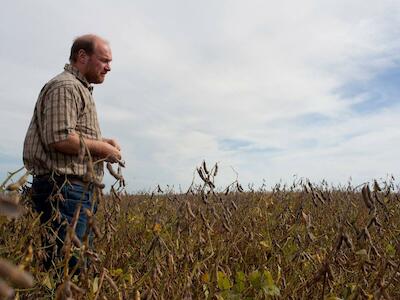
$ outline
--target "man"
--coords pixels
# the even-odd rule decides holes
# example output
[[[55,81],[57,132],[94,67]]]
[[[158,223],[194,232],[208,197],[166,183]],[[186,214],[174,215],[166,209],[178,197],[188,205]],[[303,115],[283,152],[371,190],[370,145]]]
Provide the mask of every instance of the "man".
[[[81,241],[87,232],[87,216],[84,209],[95,209],[95,205],[92,201],[95,187],[93,182],[101,182],[103,175],[103,160],[114,163],[121,159],[120,145],[113,139],[102,138],[98,122],[94,100],[92,96],[93,84],[99,84],[103,82],[107,73],[111,70],[110,65],[112,58],[111,50],[108,42],[95,35],[84,35],[75,39],[71,48],[70,59],[70,64],[66,64],[63,72],[52,79],[42,88],[37,101],[32,119],[25,138],[23,156],[25,167],[33,174],[32,193],[32,199],[34,207],[41,214],[41,222],[50,225],[51,231],[57,233],[56,237],[59,256],[66,234],[66,221],[70,224],[77,205],[81,205],[81,209],[75,232],[77,236]],[[45,242],[50,257],[45,264],[47,268],[52,264],[55,252],[48,238]],[[86,153],[90,153],[91,159],[82,155],[83,145],[86,145]]]

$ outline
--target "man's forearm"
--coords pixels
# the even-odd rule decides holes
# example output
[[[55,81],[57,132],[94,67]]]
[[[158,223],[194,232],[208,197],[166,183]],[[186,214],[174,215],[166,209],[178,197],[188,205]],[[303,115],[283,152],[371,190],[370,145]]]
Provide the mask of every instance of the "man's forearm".
[[[57,151],[65,154],[74,155],[78,155],[81,146],[80,141],[79,135],[75,133],[70,133],[67,138],[68,139],[49,145]],[[105,158],[111,155],[115,154],[113,150],[109,148],[112,146],[102,140],[96,140],[84,138],[84,141],[91,155],[97,157],[101,158]]]

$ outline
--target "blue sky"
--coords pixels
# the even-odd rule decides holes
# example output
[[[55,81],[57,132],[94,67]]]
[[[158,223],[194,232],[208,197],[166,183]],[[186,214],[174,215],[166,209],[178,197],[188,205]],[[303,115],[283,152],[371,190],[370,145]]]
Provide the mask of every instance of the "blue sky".
[[[353,82],[348,84],[347,87],[342,89],[343,95],[349,98],[356,97],[360,95],[364,95],[363,101],[353,104],[352,109],[357,113],[364,114],[373,113],[382,109],[388,109],[399,104],[399,94],[400,72],[399,64],[395,63],[392,67],[383,70],[369,80],[358,82]]]
[[[221,168],[216,182],[222,187],[236,179],[236,171],[244,185],[250,182],[260,186],[264,179],[271,186],[280,181],[291,182],[294,175],[320,181],[324,179],[333,184],[346,183],[349,178],[358,183],[384,178],[389,174],[399,177],[400,118],[399,91],[400,70],[400,3],[393,1],[319,1],[315,0],[293,1],[173,1],[72,1],[62,4],[47,0],[33,2],[16,0],[4,4],[0,14],[0,61],[3,71],[0,75],[0,97],[2,105],[0,129],[3,134],[0,149],[0,178],[21,166],[22,144],[38,93],[45,82],[61,71],[67,60],[72,40],[82,33],[97,33],[110,41],[113,52],[112,70],[102,85],[96,86],[94,92],[103,135],[119,139],[127,165],[125,172],[129,191],[152,189],[156,184],[186,187],[191,183],[193,172],[203,159],[211,164],[218,162]]]

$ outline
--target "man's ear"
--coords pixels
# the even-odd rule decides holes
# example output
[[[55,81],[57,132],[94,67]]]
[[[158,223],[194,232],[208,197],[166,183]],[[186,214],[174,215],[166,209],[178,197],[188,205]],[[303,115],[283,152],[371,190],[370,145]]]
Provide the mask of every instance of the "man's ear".
[[[86,64],[88,60],[88,56],[86,52],[84,51],[86,50],[80,49],[78,52],[78,61],[82,64]]]

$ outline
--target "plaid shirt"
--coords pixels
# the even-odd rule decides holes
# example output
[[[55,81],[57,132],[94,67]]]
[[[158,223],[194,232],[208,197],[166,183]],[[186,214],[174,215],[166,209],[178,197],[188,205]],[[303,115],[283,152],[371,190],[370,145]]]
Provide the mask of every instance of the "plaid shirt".
[[[81,176],[85,174],[87,170],[87,165],[86,161],[80,162],[77,155],[64,154],[53,149],[48,145],[67,139],[68,135],[73,132],[80,134],[85,138],[97,140],[102,140],[101,133],[98,122],[96,109],[92,93],[93,88],[79,71],[73,66],[66,64],[63,72],[52,79],[42,88],[37,101],[32,119],[27,132],[24,143],[23,156],[23,160],[26,168],[31,171],[33,175],[43,175],[55,172],[60,175],[76,175]],[[103,163],[98,163],[94,165],[95,176],[100,180],[103,178]],[[95,162],[96,157],[92,158]]]

